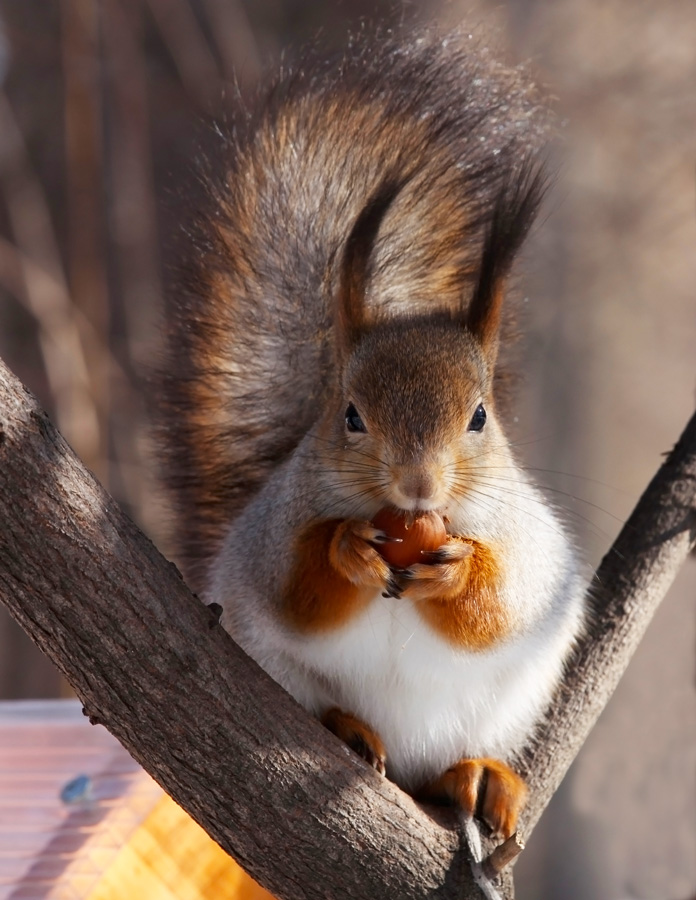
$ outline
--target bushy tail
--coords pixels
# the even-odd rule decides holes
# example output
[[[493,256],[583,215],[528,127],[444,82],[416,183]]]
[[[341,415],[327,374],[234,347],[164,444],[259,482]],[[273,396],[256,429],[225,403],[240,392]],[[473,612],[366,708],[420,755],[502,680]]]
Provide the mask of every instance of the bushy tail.
[[[268,89],[258,113],[243,123],[225,140],[225,170],[209,182],[209,203],[188,236],[182,274],[171,303],[167,353],[160,380],[160,441],[165,477],[176,504],[178,557],[193,588],[200,588],[208,559],[214,554],[229,522],[296,446],[325,405],[333,379],[332,300],[336,291],[336,269],[354,222],[379,183],[389,176],[405,184],[382,222],[370,274],[370,301],[397,314],[431,306],[456,306],[474,290],[484,238],[489,229],[497,195],[525,168],[531,152],[541,144],[547,122],[534,89],[518,71],[503,68],[464,35],[396,43],[381,36],[356,39],[346,57],[330,63],[306,54],[295,71],[286,70]]]

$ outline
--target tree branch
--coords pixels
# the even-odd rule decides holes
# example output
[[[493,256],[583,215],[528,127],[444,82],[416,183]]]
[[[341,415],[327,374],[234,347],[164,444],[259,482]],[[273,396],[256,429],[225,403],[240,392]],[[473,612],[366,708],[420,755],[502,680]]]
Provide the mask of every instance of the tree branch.
[[[166,562],[81,465],[29,394],[0,363],[0,597],[17,620],[66,675],[93,720],[103,722],[164,789],[262,884],[281,898],[454,898],[468,900],[492,896],[472,871],[468,847],[460,848],[458,832],[447,812],[428,814],[390,782],[382,779],[310,717],[230,640],[209,610],[193,600],[174,566]],[[602,679],[602,703],[618,676],[606,654],[614,634],[626,659],[668,579],[666,557],[673,573],[694,531],[696,421],[692,421],[678,449],[686,462],[667,463],[657,478],[673,486],[660,502],[654,525],[644,518],[624,529],[641,536],[642,575],[632,571],[633,546],[619,538],[617,551],[601,567],[600,627],[593,625],[550,721],[528,762],[533,796],[527,821],[533,824],[599,710],[597,678]],[[571,711],[582,710],[582,727],[575,730]],[[559,745],[574,748],[557,760]]]
[[[104,724],[165,790],[262,884],[283,900],[348,896],[354,898],[485,897],[473,881],[454,826],[430,818],[408,796],[372,770],[310,716],[238,648],[205,607],[194,600],[177,571],[136,528],[77,459],[28,392],[0,362],[0,596],[19,623],[65,674],[92,720]]]
[[[530,790],[530,800],[519,827],[529,835],[615,689],[652,617],[696,539],[696,417],[694,413],[677,443],[646,489],[613,545],[600,564],[590,589],[585,635],[579,642],[563,682],[534,742],[528,750],[522,773],[527,779]]]

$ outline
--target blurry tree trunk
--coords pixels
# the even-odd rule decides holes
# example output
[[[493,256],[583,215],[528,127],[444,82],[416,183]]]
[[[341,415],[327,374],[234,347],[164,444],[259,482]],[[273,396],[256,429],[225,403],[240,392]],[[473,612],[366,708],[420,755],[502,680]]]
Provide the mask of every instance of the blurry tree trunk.
[[[110,331],[108,292],[105,255],[104,186],[102,135],[102,84],[99,39],[99,7],[91,0],[60,0],[62,68],[64,93],[66,193],[68,197],[67,266],[70,300],[85,318],[92,330],[107,342]],[[84,345],[97,422],[90,450],[83,461],[104,483],[108,484],[109,377],[102,348],[88,339]],[[78,422],[77,432],[86,430],[84,422]]]

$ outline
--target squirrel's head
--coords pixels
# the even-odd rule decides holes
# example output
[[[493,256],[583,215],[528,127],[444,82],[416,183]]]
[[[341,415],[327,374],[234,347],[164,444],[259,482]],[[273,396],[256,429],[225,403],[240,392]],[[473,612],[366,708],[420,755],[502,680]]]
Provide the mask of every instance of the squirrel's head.
[[[338,364],[337,404],[330,423],[332,447],[339,447],[340,481],[347,497],[353,495],[365,511],[389,504],[408,510],[446,510],[451,499],[465,496],[505,447],[505,438],[496,419],[492,392],[505,281],[515,255],[530,226],[541,199],[543,181],[539,171],[525,165],[514,184],[501,187],[483,246],[476,285],[469,303],[463,297],[460,308],[390,318],[372,309],[367,301],[373,253],[380,225],[402,186],[394,180],[383,183],[359,215],[347,241],[343,257],[335,321]]]

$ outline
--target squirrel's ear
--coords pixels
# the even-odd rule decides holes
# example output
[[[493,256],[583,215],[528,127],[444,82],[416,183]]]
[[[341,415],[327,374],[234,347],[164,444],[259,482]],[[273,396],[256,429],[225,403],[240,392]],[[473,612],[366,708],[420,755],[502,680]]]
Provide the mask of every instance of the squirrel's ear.
[[[339,290],[336,307],[335,325],[340,355],[346,357],[368,327],[366,296],[373,253],[380,226],[388,210],[403,186],[403,180],[389,178],[382,181],[359,214],[346,241],[341,266]]]
[[[515,257],[531,227],[541,204],[548,180],[541,166],[537,163],[526,161],[520,170],[514,173],[503,184],[496,199],[484,242],[476,287],[469,305],[464,314],[464,322],[467,328],[480,342],[491,367],[496,363],[502,305],[507,277]]]

